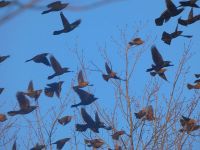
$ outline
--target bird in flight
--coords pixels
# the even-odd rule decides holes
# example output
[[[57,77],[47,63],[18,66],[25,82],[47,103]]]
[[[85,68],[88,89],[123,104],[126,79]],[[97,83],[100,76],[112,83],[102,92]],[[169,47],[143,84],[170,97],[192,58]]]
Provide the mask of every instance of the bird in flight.
[[[41,145],[37,144],[32,148],[29,150],[41,150],[45,148],[46,146],[42,144]]]
[[[83,88],[87,86],[94,86],[92,84],[88,84],[90,83],[84,80],[82,70],[80,70],[78,74],[78,85],[74,87]]]
[[[1,63],[6,60],[6,59],[10,57],[10,55],[5,55],[7,56],[0,56],[0,63]]]
[[[8,6],[10,3],[11,5],[11,1],[7,1],[4,0],[0,1],[0,8]]]
[[[60,94],[62,89],[62,85],[64,82],[65,81],[61,81],[57,82],[54,82],[46,85],[49,86],[44,89],[45,95],[49,97],[53,97],[54,96],[54,92],[58,98],[60,98]]]
[[[3,92],[4,88],[0,88],[0,94]]]
[[[60,11],[67,7],[69,4],[70,3],[61,3],[61,1],[56,1],[54,2],[53,2],[47,5],[47,6],[49,9],[42,12],[42,14],[45,14],[56,11]]]
[[[7,118],[5,114],[0,114],[0,122],[3,122],[7,120]]]
[[[60,150],[64,147],[65,143],[69,141],[71,139],[69,138],[65,138],[58,140],[55,142],[51,144],[56,144],[57,150]]]
[[[119,131],[114,132],[114,134],[112,134],[112,139],[117,140],[119,140],[119,137],[127,133],[123,130],[121,130]]]
[[[96,148],[100,148],[104,143],[105,142],[101,139],[91,139],[93,140],[84,139],[85,144],[89,147],[92,147],[96,149]]]
[[[47,66],[51,66],[51,65],[48,59],[47,58],[48,53],[41,53],[43,54],[39,54],[30,59],[25,61],[25,62],[34,61],[36,63],[41,63]]]
[[[155,119],[153,111],[153,109],[152,105],[150,105],[146,107],[139,111],[140,112],[134,113],[137,119],[139,119],[151,121]]]
[[[64,126],[65,125],[69,123],[71,121],[72,117],[73,116],[65,116],[59,119],[58,120],[59,123]]]
[[[140,38],[139,37],[137,38],[132,39],[129,43],[128,42],[129,46],[137,45],[135,46],[141,45],[145,42]]]
[[[180,7],[188,7],[186,6],[191,7],[200,8],[196,3],[198,0],[190,0],[186,1],[181,1],[179,2],[180,4],[179,8]]]

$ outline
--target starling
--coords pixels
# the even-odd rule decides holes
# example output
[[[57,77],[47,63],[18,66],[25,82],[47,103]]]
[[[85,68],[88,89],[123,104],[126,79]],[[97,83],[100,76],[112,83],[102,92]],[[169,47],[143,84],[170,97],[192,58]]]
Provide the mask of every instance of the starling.
[[[187,6],[191,7],[200,8],[196,3],[198,0],[190,0],[186,1],[181,1],[179,2],[180,4],[179,8],[180,7],[187,7]]]
[[[45,11],[42,12],[42,14],[46,14],[50,12],[59,11],[60,11],[65,8],[70,4],[68,3],[61,3],[61,1],[56,1],[54,2],[53,2],[47,5],[47,6],[49,9]]]
[[[10,111],[9,110],[8,115],[13,116],[20,114],[23,115],[27,114],[31,112],[37,108],[39,106],[31,106],[29,100],[24,94],[23,92],[17,92],[16,97],[18,101],[20,108],[19,110],[15,111]]]
[[[139,119],[146,120],[150,121],[155,120],[154,113],[153,114],[153,109],[152,105],[150,105],[146,107],[139,111],[140,112],[135,113],[136,118]]]
[[[47,84],[47,86],[49,86],[44,89],[45,95],[49,97],[53,97],[54,96],[54,92],[58,98],[60,98],[60,94],[62,89],[62,85],[64,82],[65,81],[60,81],[58,82],[54,82],[50,84]]]
[[[17,148],[16,144],[16,140],[15,140],[12,147],[12,150],[17,150],[17,149],[16,146]]]
[[[77,107],[81,105],[88,105],[92,103],[93,102],[98,99],[99,98],[97,98],[92,94],[88,92],[83,90],[76,87],[73,87],[74,90],[78,95],[81,101],[81,102],[77,104],[71,105],[71,107]]]
[[[57,146],[57,150],[60,150],[64,147],[65,143],[69,141],[71,139],[69,138],[63,138],[65,139],[61,139],[53,143],[54,144],[58,145]]]
[[[184,20],[180,18],[178,19],[178,23],[184,26],[185,26],[195,23],[195,22],[200,20],[200,14],[195,16],[193,16],[193,9],[192,7],[188,16],[188,19]]]
[[[105,142],[101,139],[91,139],[93,140],[84,139],[85,144],[89,147],[98,148],[100,148],[104,143]]]
[[[90,83],[84,80],[82,70],[80,70],[78,74],[78,86],[76,87],[81,88],[88,86],[94,86],[92,84],[88,84]]]
[[[0,94],[3,92],[4,88],[0,88]]]
[[[123,130],[115,132],[112,136],[112,139],[117,140],[119,140],[119,137],[124,134],[126,133],[124,132],[126,131]]]
[[[25,61],[25,62],[34,61],[36,63],[42,63],[47,66],[51,66],[49,60],[47,58],[48,53],[41,53],[43,54],[39,54],[30,59]]]
[[[65,125],[69,123],[71,121],[72,117],[73,116],[65,116],[59,119],[58,120],[59,123],[64,126]]]
[[[10,57],[10,55],[5,55],[7,56],[0,56],[0,63],[1,63],[6,60],[6,59]]]
[[[62,33],[66,33],[71,31],[75,29],[77,27],[78,27],[81,22],[81,20],[79,19],[73,22],[74,23],[69,23],[69,22],[62,12],[61,11],[60,15],[64,29],[56,31],[53,32],[53,35],[58,35]]]
[[[144,41],[140,38],[136,38],[132,39],[129,43],[128,42],[129,46],[137,45],[140,45],[144,43]]]
[[[11,4],[11,1],[7,1],[4,0],[0,1],[0,8],[5,7],[10,4]]]
[[[3,122],[7,120],[7,118],[5,114],[0,114],[0,122]]]
[[[33,148],[29,149],[32,150],[41,150],[45,148],[47,146],[43,145],[36,144]]]
[[[196,82],[199,80],[194,81],[197,83],[194,85],[188,83],[187,86],[187,87],[189,90],[194,89],[200,89],[200,82]]]
[[[24,94],[30,97],[35,99],[35,101],[37,101],[39,97],[42,92],[42,90],[34,90],[32,79],[29,83],[28,87],[27,92],[24,92]]]

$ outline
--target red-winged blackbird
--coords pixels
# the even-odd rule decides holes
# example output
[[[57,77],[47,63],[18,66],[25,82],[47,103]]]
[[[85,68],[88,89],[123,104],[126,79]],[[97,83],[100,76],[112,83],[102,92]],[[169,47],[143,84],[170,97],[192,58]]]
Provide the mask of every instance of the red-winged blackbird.
[[[163,25],[164,22],[166,22],[172,17],[179,15],[184,9],[184,8],[177,9],[177,8],[173,3],[171,0],[165,0],[167,8],[160,16],[160,17],[155,19],[155,22],[157,26],[159,26]]]
[[[7,120],[7,118],[5,114],[0,114],[0,122],[3,122]]]
[[[7,1],[4,0],[0,1],[0,8],[5,7],[10,4],[11,4],[11,1]]]
[[[16,146],[17,148],[16,144],[16,140],[15,140],[12,147],[12,150],[17,150],[17,149]]]
[[[58,120],[59,123],[64,126],[65,125],[69,123],[71,121],[72,117],[73,116],[65,116],[59,119]]]
[[[104,143],[105,142],[101,139],[91,139],[93,140],[84,139],[85,144],[89,147],[98,148],[100,148]]]
[[[10,57],[10,55],[5,55],[7,56],[0,56],[0,63],[1,63],[6,60],[6,59]]]
[[[178,23],[184,26],[185,26],[195,23],[195,22],[200,20],[200,14],[195,16],[193,16],[193,8],[191,8],[190,12],[187,19],[185,20],[180,18],[178,19]]]
[[[48,59],[47,60],[47,55],[50,53],[41,53],[43,54],[39,54],[30,59],[25,61],[25,62],[34,61],[36,63],[43,63],[44,65],[51,66],[51,65]]]
[[[47,5],[47,6],[49,9],[50,10],[43,11],[42,14],[46,14],[47,13],[56,11],[60,11],[69,5],[69,3],[61,3],[61,1],[57,1],[53,2]]]
[[[59,76],[63,74],[69,72],[73,72],[68,70],[70,69],[66,67],[63,68],[63,66],[62,68],[60,64],[52,54],[50,57],[50,59],[51,65],[55,73],[52,75],[48,76],[48,78],[49,80],[55,77],[55,76]]]
[[[123,130],[115,132],[112,136],[112,139],[117,140],[119,140],[119,137],[124,134],[126,133],[124,132],[126,131]]]
[[[61,139],[51,144],[56,144],[57,146],[57,150],[60,150],[64,147],[65,143],[69,141],[71,139],[69,138],[65,138]]]
[[[196,3],[198,0],[190,0],[186,1],[181,1],[179,2],[180,4],[179,8],[180,7],[184,7],[188,6],[191,7],[200,8]]]
[[[34,90],[32,79],[29,83],[27,91],[28,92],[24,92],[24,94],[30,97],[35,99],[35,101],[38,100],[39,97],[42,92],[42,90]]]
[[[131,40],[128,44],[131,46],[136,45],[140,45],[144,43],[144,41],[140,38],[135,38]]]
[[[88,84],[90,83],[84,80],[82,70],[80,70],[78,74],[78,86],[76,86],[74,87],[83,88],[87,86],[94,86],[92,84]]]
[[[50,84],[47,84],[47,86],[49,86],[44,89],[45,95],[49,97],[53,97],[54,96],[54,92],[58,98],[60,98],[60,94],[62,89],[62,85],[64,82],[65,81],[60,81],[58,82],[54,82]]]
[[[152,105],[150,105],[146,107],[139,111],[140,112],[135,113],[136,118],[139,119],[151,121],[155,119],[153,111],[153,109]]]
[[[8,115],[12,116],[20,114],[23,115],[27,114],[31,112],[37,108],[39,106],[30,106],[30,104],[29,99],[25,96],[23,92],[17,92],[16,97],[18,101],[20,108],[19,110],[15,111],[10,111],[9,110]]]
[[[79,87],[73,87],[74,90],[78,95],[81,101],[81,102],[77,104],[71,105],[71,107],[77,107],[81,105],[88,105],[92,103],[93,102],[98,99],[99,98],[97,98],[92,94],[88,92],[78,88]]]
[[[75,29],[77,27],[78,27],[81,22],[81,20],[79,19],[73,22],[74,23],[69,23],[69,22],[62,12],[61,11],[60,15],[64,29],[56,31],[53,32],[53,35],[58,35],[62,33],[66,33],[71,31]]]
[[[36,144],[33,148],[29,149],[32,150],[41,150],[45,148],[47,146],[43,145]]]
[[[4,88],[0,88],[0,94],[3,92]]]
[[[178,131],[182,132],[187,131],[185,132],[189,133],[200,128],[200,125],[197,125],[197,121],[193,119],[183,116],[182,117],[180,120],[180,122],[183,128]]]

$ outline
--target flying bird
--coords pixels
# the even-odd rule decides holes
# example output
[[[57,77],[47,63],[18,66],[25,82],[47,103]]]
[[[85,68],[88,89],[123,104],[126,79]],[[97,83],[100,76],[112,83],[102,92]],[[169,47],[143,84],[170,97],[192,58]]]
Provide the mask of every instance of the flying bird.
[[[129,43],[128,42],[129,46],[137,45],[135,46],[141,45],[145,42],[140,38],[139,37],[137,38],[132,39]]]
[[[1,63],[6,60],[6,59],[10,57],[10,55],[5,55],[7,56],[0,56],[0,63]]]
[[[94,86],[92,84],[88,84],[90,83],[84,80],[82,70],[80,70],[78,74],[78,85],[74,87],[83,88],[87,86]]]
[[[73,116],[65,116],[59,119],[58,120],[59,123],[64,126],[65,125],[69,123],[71,121],[72,117]]]
[[[47,66],[51,66],[51,65],[48,59],[47,60],[47,55],[50,53],[41,53],[43,54],[39,54],[30,59],[25,61],[25,62],[34,61],[36,63],[42,63]]]
[[[29,100],[24,94],[23,92],[17,92],[16,97],[18,101],[20,108],[19,110],[15,111],[10,111],[9,110],[8,115],[13,116],[20,114],[23,115],[30,113],[38,107],[39,106],[31,106]]]
[[[8,6],[10,3],[11,5],[11,1],[7,1],[4,0],[0,1],[0,8]]]
[[[198,0],[190,0],[186,1],[181,1],[179,2],[180,4],[179,8],[180,7],[188,7],[186,6],[191,7],[200,8],[196,3]]]
[[[65,67],[63,69],[63,66],[62,68],[60,64],[52,54],[50,57],[50,59],[51,65],[54,71],[54,74],[53,74],[49,76],[48,77],[49,80],[55,78],[53,77],[59,76],[65,73],[71,72],[73,71],[69,71],[69,68]]]
[[[4,88],[0,88],[0,94],[3,92]]]
[[[125,131],[123,130],[119,130],[121,131],[117,131],[113,134],[112,135],[112,139],[117,140],[119,140],[119,137],[125,134]]]
[[[64,28],[61,30],[55,31],[54,30],[53,35],[58,35],[62,33],[65,33],[69,32],[73,30],[77,27],[78,27],[81,22],[81,20],[79,19],[73,22],[74,23],[69,23],[69,22],[62,12],[61,11],[60,15],[62,22]]]
[[[134,113],[137,119],[147,120],[150,121],[155,120],[154,113],[153,114],[153,109],[152,105],[150,105],[144,108],[138,112],[136,113]]]
[[[37,144],[32,148],[29,150],[41,150],[45,148],[46,146],[42,144],[41,145]]]
[[[47,5],[47,6],[49,9],[42,12],[42,14],[46,14],[50,12],[59,11],[63,10],[65,8],[70,4],[68,3],[61,3],[61,1],[57,1],[53,2]]]
[[[51,144],[56,144],[57,145],[56,148],[57,146],[57,150],[60,150],[64,147],[65,143],[69,141],[71,139],[69,138],[65,138],[58,140],[55,142]]]
[[[105,142],[101,139],[91,139],[93,140],[84,139],[85,144],[89,147],[98,148],[100,148],[104,143]]]
[[[7,118],[5,114],[0,114],[0,122],[3,122],[7,120]]]
[[[49,97],[53,97],[54,96],[54,92],[58,98],[60,98],[60,94],[62,89],[62,85],[64,82],[65,81],[61,81],[57,82],[54,82],[46,85],[49,86],[44,89],[45,95]]]
[[[195,85],[191,84],[189,84],[188,82],[187,87],[189,90],[194,89],[200,89],[200,82],[197,82],[200,80],[196,80],[195,82],[196,84]]]

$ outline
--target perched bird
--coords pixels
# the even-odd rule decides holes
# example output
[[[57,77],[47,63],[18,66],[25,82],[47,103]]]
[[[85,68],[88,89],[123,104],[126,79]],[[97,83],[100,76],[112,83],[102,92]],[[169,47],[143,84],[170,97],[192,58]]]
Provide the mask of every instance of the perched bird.
[[[138,112],[136,113],[134,113],[137,119],[147,120],[150,121],[155,120],[154,113],[153,114],[153,109],[152,105],[150,105],[144,108]]]
[[[53,35],[58,35],[62,33],[66,33],[71,31],[75,29],[77,27],[78,27],[81,22],[81,20],[79,19],[73,22],[74,23],[69,23],[69,22],[62,12],[61,11],[60,15],[64,29],[56,31],[53,32]]]
[[[200,125],[197,125],[197,121],[193,119],[183,116],[182,117],[180,120],[180,122],[183,128],[178,131],[182,132],[187,131],[185,132],[189,133],[200,128]]]
[[[136,38],[132,39],[129,43],[128,42],[129,46],[137,45],[140,45],[144,43],[144,41],[140,38]]]
[[[49,97],[53,97],[54,96],[54,92],[58,98],[60,98],[60,94],[62,89],[62,85],[64,82],[65,81],[60,81],[58,82],[54,82],[50,84],[47,84],[47,86],[49,86],[44,89],[45,95]]]
[[[39,54],[30,59],[25,61],[25,62],[34,61],[36,63],[42,63],[47,66],[51,66],[51,65],[48,59],[47,60],[47,55],[50,53],[41,53],[43,54]]]
[[[45,148],[47,146],[43,145],[36,144],[33,148],[29,149],[32,150],[41,150]]]
[[[185,26],[195,23],[195,22],[200,20],[200,14],[195,16],[193,16],[193,9],[192,7],[189,13],[188,17],[189,18],[185,20],[180,18],[178,19],[178,23],[184,26]]]
[[[5,60],[11,56],[9,55],[5,55],[7,56],[0,56],[0,63],[1,63]]]
[[[200,82],[198,82],[199,80],[194,81],[197,83],[194,85],[188,83],[187,86],[187,87],[189,90],[192,89],[200,89]]]
[[[165,43],[169,45],[171,44],[172,39],[174,39],[178,37],[179,36],[185,37],[188,38],[192,38],[192,36],[188,35],[182,35],[182,32],[184,31],[179,31],[178,28],[178,23],[175,30],[175,31],[171,33],[168,33],[164,31],[162,35],[162,38],[161,38],[164,42]]]
[[[123,130],[115,132],[112,136],[112,139],[117,140],[119,140],[119,137],[124,134],[126,133],[124,132],[126,131]]]
[[[10,4],[11,4],[11,1],[7,1],[4,0],[0,1],[0,8],[5,7]]]
[[[30,97],[35,99],[35,101],[37,101],[39,97],[42,92],[41,88],[40,90],[34,90],[33,83],[32,79],[29,83],[27,91],[28,92],[24,92],[24,94]]]
[[[186,1],[181,1],[179,2],[180,4],[179,8],[180,7],[184,7],[188,6],[191,7],[200,8],[196,3],[198,0],[190,0]]]
[[[0,114],[0,122],[3,122],[7,120],[7,118],[5,114]]]
[[[59,11],[60,11],[65,8],[70,4],[68,3],[61,3],[61,1],[56,1],[54,2],[53,2],[47,5],[47,6],[49,9],[45,11],[42,12],[42,14],[46,14],[50,12]]]
[[[83,90],[76,87],[73,87],[74,90],[78,95],[81,101],[81,102],[77,104],[71,105],[71,107],[77,107],[81,105],[88,105],[92,103],[93,102],[98,99],[99,98],[97,98],[92,94],[88,92]]]
[[[65,125],[69,123],[71,121],[72,117],[73,116],[65,116],[59,119],[58,120],[59,123],[64,126]]]
[[[68,70],[70,69],[66,67],[63,68],[63,66],[62,68],[60,64],[52,54],[50,57],[50,59],[51,65],[55,73],[52,75],[48,76],[48,78],[49,80],[54,78],[55,76],[59,76],[63,74],[69,72],[73,72]]]
[[[16,97],[18,101],[20,108],[19,110],[15,111],[10,111],[9,110],[8,115],[13,116],[20,114],[23,115],[27,114],[31,112],[37,108],[39,106],[31,106],[29,100],[24,94],[23,92],[17,92]]]
[[[71,139],[69,138],[65,138],[61,139],[51,144],[56,144],[57,146],[57,150],[60,150],[64,147],[65,143],[69,141]]]
[[[160,16],[161,17],[156,18],[155,21],[156,25],[158,26],[162,26],[164,22],[166,22],[172,17],[179,15],[184,9],[184,8],[177,9],[177,8],[171,0],[165,0],[167,8]]]
[[[12,147],[12,150],[17,150],[16,141],[17,140],[15,140]]]
[[[124,79],[121,79],[121,78],[117,76],[117,74],[113,71],[112,70],[108,65],[109,64],[105,63],[105,66],[107,74],[108,75],[104,74],[102,76],[105,81],[107,81],[111,78],[121,80],[122,80]],[[125,81],[126,80],[124,80],[124,81]]]
[[[82,70],[80,70],[78,74],[78,85],[75,87],[82,88],[88,86],[94,86],[92,84],[88,84],[90,83],[84,80]]]
[[[85,144],[89,147],[98,148],[100,148],[104,143],[105,142],[101,139],[91,139],[93,140],[84,139]]]
[[[0,88],[0,94],[3,92],[4,88]]]

